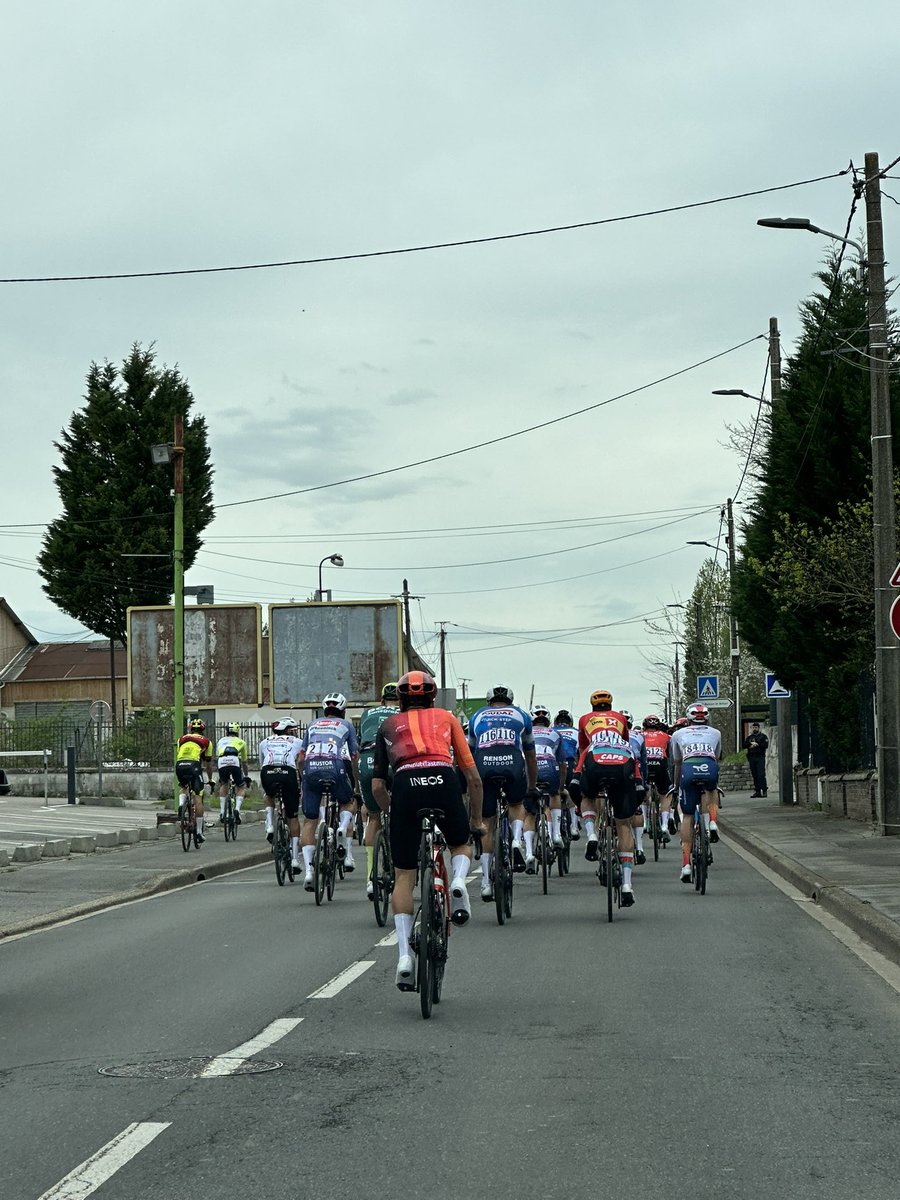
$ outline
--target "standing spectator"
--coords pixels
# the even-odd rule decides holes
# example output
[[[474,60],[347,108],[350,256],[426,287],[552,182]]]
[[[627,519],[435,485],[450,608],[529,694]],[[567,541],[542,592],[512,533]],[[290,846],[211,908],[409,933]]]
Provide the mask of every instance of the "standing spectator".
[[[768,737],[760,731],[759,722],[753,722],[750,733],[744,742],[743,747],[746,752],[755,790],[751,795],[751,798],[767,797],[767,784],[765,768],[765,757],[769,742]]]

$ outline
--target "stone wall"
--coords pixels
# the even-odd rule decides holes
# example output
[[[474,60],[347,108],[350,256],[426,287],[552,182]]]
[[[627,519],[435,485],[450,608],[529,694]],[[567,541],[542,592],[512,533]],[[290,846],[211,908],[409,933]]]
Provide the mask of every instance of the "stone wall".
[[[175,779],[173,772],[155,771],[134,772],[103,772],[103,797],[120,797],[126,801],[133,800],[166,801],[174,796]],[[10,794],[17,796],[43,796],[45,792],[44,772],[20,772],[8,771],[7,775],[10,786]],[[76,794],[78,798],[95,797],[99,796],[99,784],[97,771],[76,770]],[[67,776],[65,772],[49,771],[47,777],[47,796],[55,798],[67,798]]]
[[[798,804],[830,815],[867,823],[874,823],[876,819],[876,791],[877,775],[871,771],[833,775],[827,775],[819,769],[801,769],[796,772],[796,781]]]

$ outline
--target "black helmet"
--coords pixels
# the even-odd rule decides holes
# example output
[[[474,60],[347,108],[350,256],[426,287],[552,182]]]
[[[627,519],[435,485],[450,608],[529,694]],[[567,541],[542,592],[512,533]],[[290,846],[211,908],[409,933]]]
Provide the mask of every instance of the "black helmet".
[[[554,725],[560,725],[573,726],[573,719],[571,714],[566,710],[560,710],[554,719]]]

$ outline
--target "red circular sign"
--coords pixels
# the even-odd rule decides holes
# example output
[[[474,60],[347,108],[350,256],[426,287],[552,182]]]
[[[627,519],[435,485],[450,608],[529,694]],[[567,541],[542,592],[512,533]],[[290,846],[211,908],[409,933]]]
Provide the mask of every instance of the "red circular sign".
[[[900,640],[900,595],[893,600],[890,612],[890,622],[894,633]]]

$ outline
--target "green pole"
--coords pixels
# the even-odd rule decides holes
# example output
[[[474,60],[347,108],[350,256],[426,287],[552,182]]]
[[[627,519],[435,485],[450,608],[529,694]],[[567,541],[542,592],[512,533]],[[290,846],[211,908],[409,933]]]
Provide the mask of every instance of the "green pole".
[[[183,471],[184,448],[183,443],[183,418],[176,415],[174,430],[174,523],[173,556],[174,568],[173,591],[174,608],[173,619],[174,630],[173,641],[174,675],[174,727],[176,744],[184,732],[184,535],[183,516],[184,512]],[[177,805],[179,786],[175,784],[175,800]]]

